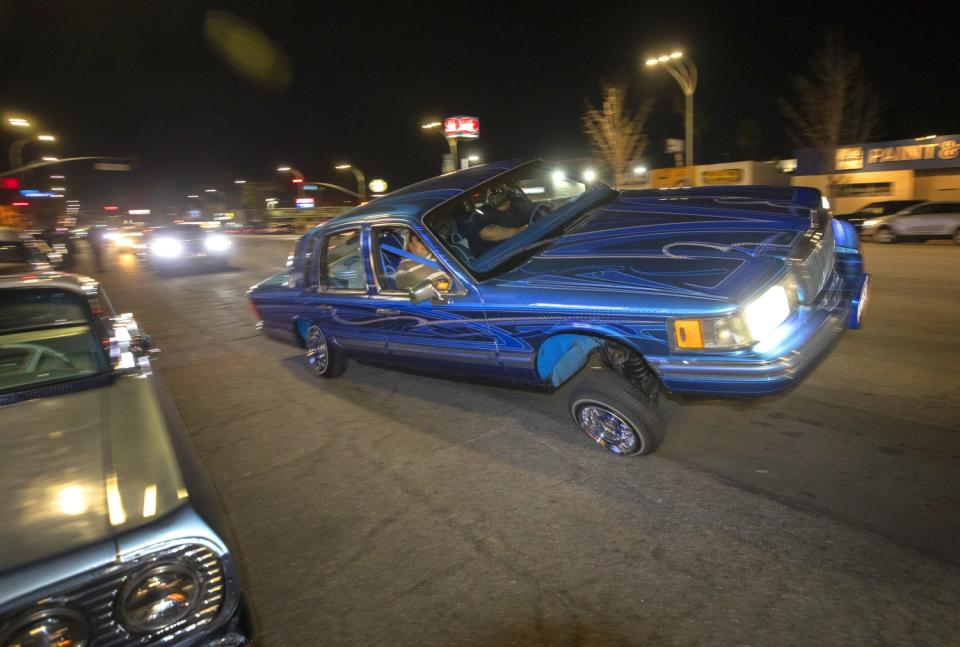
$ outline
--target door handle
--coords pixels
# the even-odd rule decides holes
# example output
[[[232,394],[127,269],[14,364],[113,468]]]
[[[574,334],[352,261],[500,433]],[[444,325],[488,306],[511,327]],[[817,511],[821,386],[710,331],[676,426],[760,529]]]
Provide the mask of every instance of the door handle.
[[[386,316],[392,316],[401,314],[401,311],[399,309],[389,308],[377,308],[375,311],[377,315]]]

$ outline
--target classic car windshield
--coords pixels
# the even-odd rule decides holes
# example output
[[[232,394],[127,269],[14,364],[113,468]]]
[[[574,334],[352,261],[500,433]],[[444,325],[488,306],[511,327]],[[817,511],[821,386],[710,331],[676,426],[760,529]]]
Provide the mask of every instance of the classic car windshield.
[[[491,274],[510,258],[549,238],[578,216],[612,193],[606,185],[598,184],[592,188],[542,164],[535,164],[499,177],[438,208],[425,219],[425,223],[452,254],[471,271],[480,274]]]
[[[46,289],[13,289],[0,292],[0,393],[25,389],[46,383],[87,376],[108,370],[109,366],[99,338],[94,329],[89,305],[83,296],[68,291],[44,288]]]

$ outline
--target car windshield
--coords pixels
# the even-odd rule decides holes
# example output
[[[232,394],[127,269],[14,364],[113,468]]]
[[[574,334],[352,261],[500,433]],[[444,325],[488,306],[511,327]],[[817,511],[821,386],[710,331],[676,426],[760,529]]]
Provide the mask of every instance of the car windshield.
[[[609,199],[615,192],[604,184],[590,186],[541,164],[533,164],[499,177],[443,205],[425,218],[425,223],[452,255],[474,274],[484,278],[495,275],[507,266],[508,262],[547,242],[587,211]]]
[[[191,224],[184,224],[182,225],[174,225],[157,229],[152,232],[153,237],[167,236],[179,238],[202,237],[204,230],[199,225]]]
[[[95,331],[92,314],[85,297],[68,291],[46,288],[42,289],[13,289],[0,291],[0,393],[22,390],[44,384],[94,375],[109,370],[109,364],[101,342]]]

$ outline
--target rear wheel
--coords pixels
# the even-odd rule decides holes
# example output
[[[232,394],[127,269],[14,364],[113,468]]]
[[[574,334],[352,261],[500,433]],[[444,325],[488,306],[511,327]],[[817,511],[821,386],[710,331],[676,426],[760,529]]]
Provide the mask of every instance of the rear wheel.
[[[307,332],[305,343],[307,351],[306,356],[307,361],[315,375],[319,377],[330,378],[338,377],[346,371],[347,359],[343,351],[328,343],[327,339],[321,329],[315,325],[311,325]]]
[[[655,398],[649,398],[623,379],[604,369],[594,369],[571,392],[568,402],[569,411],[575,422],[588,437],[602,447],[618,455],[642,455],[650,453],[657,449],[665,436],[665,427]]]
[[[887,244],[896,242],[896,234],[890,227],[882,227],[876,231],[873,236],[873,240],[879,243]]]

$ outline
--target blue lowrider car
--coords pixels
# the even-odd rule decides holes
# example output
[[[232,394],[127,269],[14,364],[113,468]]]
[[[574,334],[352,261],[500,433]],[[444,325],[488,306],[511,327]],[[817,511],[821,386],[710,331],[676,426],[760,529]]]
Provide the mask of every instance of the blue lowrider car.
[[[620,192],[600,183],[587,184],[567,177],[541,161],[488,164],[417,183],[365,204],[304,234],[287,270],[252,287],[249,295],[261,329],[299,342],[317,375],[334,378],[344,372],[348,357],[447,375],[557,388],[588,367],[570,390],[568,406],[573,419],[594,441],[618,454],[647,454],[658,447],[665,431],[655,403],[659,391],[716,396],[755,396],[782,392],[811,368],[846,327],[858,329],[869,292],[856,233],[849,224],[832,219],[818,190],[794,187],[707,187]]]

